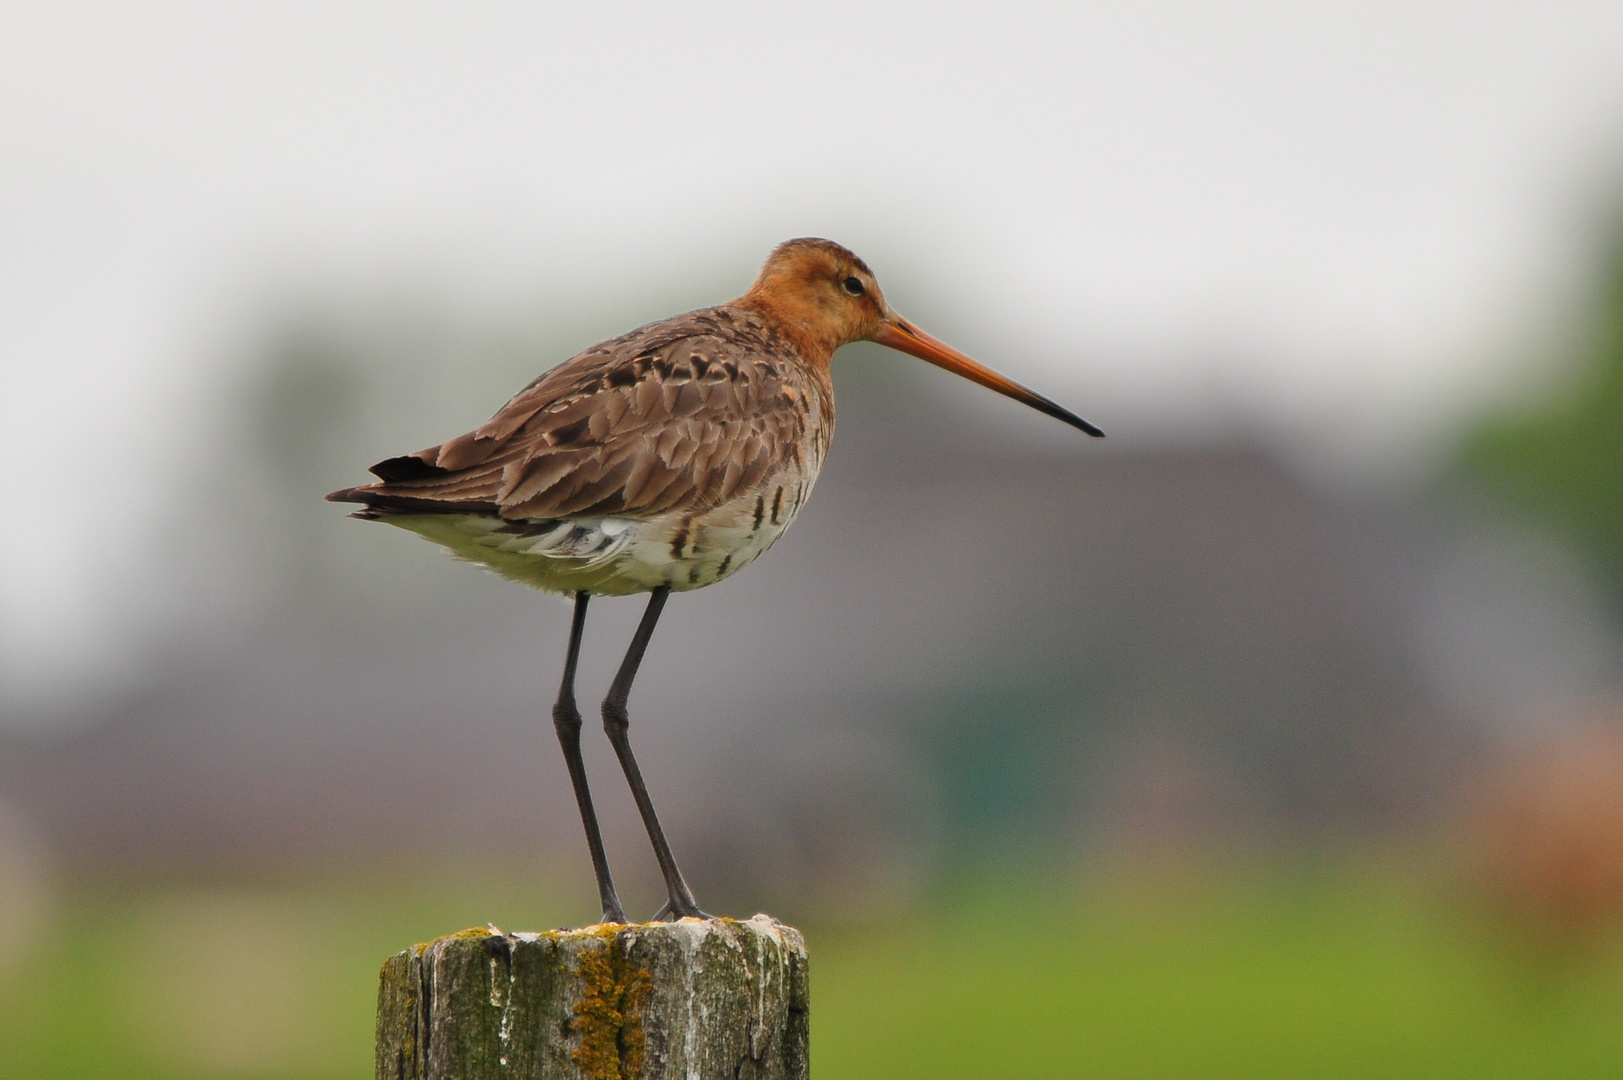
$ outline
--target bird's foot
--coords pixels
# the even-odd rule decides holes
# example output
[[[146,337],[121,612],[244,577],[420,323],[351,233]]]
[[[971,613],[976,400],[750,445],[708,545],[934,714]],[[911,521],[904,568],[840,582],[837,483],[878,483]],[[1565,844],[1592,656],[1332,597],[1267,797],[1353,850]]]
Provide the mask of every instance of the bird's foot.
[[[669,921],[675,921],[684,917],[692,917],[709,920],[716,917],[702,910],[692,900],[680,901],[674,897],[669,899],[655,914],[650,921],[654,922]]]
[[[605,907],[600,923],[605,924],[628,924],[629,920],[621,909],[617,906]]]

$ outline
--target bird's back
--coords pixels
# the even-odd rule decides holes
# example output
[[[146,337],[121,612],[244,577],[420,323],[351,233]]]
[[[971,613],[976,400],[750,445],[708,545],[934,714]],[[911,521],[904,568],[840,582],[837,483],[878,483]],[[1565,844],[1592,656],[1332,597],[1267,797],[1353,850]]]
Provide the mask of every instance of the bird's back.
[[[825,367],[804,363],[789,340],[749,308],[726,304],[654,323],[593,347],[538,377],[478,429],[436,446],[374,465],[377,483],[335,492],[328,499],[364,504],[359,514],[409,529],[504,574],[551,591],[620,594],[667,585],[680,590],[713,583],[747,565],[786,529],[806,499],[828,449],[833,423],[833,394]]]

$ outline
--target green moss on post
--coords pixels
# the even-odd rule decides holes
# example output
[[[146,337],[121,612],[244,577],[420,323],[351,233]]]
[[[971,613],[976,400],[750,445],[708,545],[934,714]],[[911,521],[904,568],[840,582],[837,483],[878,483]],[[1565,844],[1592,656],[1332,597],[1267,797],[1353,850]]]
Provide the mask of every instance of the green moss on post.
[[[806,948],[799,932],[760,914],[749,921],[692,919],[630,926],[601,925],[574,931],[502,935],[470,930],[404,951],[386,961],[380,974],[375,1075],[384,1080],[808,1080],[808,993]]]

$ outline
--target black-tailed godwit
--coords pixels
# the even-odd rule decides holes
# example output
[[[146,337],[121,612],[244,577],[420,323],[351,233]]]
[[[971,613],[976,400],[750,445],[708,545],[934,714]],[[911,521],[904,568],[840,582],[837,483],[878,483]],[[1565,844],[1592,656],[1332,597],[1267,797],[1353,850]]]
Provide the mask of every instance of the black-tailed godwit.
[[[331,493],[328,500],[364,504],[354,516],[406,528],[507,577],[575,599],[562,685],[552,713],[591,851],[605,922],[626,921],[611,878],[582,761],[574,681],[589,597],[649,592],[651,598],[602,707],[603,724],[635,798],[667,886],[668,900],[655,917],[703,916],[670,850],[629,744],[627,702],[633,680],[669,593],[712,585],[751,563],[785,532],[806,503],[829,448],[835,418],[830,358],[844,344],[868,339],[926,360],[1099,437],[1099,428],[917,329],[888,306],[871,271],[853,252],[823,239],[797,239],[775,248],[750,290],[735,301],[656,322],[589,349],[539,376],[478,429],[433,447],[377,463],[374,483]]]

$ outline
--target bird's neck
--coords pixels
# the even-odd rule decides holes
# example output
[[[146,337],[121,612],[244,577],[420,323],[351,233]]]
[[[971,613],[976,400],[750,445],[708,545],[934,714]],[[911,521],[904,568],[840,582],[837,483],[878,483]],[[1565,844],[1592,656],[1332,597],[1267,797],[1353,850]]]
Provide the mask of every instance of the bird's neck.
[[[845,343],[840,330],[823,312],[806,304],[789,301],[766,290],[752,289],[750,293],[734,301],[731,306],[751,312],[759,318],[772,330],[787,340],[808,367],[827,373],[834,351]]]

